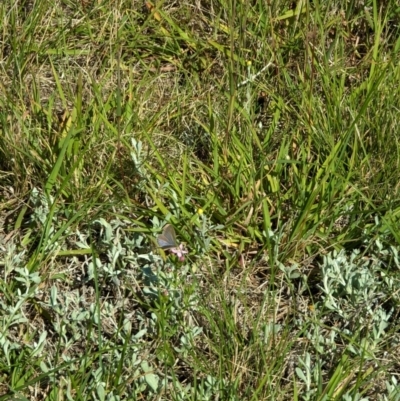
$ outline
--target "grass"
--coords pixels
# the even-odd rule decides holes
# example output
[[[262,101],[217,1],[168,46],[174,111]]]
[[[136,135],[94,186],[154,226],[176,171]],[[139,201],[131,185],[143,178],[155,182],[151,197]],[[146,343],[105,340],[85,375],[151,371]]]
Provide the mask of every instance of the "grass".
[[[399,369],[399,238],[399,112],[399,8],[394,0],[310,2],[216,0],[171,2],[63,0],[34,2],[4,0],[0,6],[0,293],[0,400],[400,400]],[[189,252],[184,261],[158,248],[156,238],[166,223],[172,224]]]

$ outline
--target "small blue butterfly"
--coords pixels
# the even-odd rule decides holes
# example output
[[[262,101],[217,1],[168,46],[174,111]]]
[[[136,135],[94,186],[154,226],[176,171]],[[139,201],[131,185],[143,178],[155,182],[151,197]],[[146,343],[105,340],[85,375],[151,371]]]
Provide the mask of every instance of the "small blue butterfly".
[[[167,224],[164,228],[162,234],[160,234],[157,238],[158,245],[163,249],[166,250],[170,249],[175,248],[177,247],[176,236],[175,231],[173,226],[169,224]]]

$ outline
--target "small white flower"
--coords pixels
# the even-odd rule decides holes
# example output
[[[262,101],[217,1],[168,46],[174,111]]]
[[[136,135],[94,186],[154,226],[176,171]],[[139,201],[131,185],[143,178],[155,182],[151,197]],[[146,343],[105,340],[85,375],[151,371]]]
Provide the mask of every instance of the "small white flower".
[[[171,248],[170,250],[174,255],[175,253],[181,262],[184,261],[184,254],[187,254],[188,252],[184,247],[182,243],[178,246],[180,247]]]

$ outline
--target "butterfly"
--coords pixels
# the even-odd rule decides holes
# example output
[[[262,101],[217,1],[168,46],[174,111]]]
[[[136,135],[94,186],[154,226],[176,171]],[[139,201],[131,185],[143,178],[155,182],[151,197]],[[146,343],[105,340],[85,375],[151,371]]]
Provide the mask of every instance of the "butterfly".
[[[157,238],[158,245],[164,250],[168,250],[173,253],[178,257],[180,261],[184,261],[184,254],[186,254],[189,252],[184,248],[183,244],[178,245],[176,239],[176,234],[174,229],[172,225],[167,224],[164,228],[162,233]]]
[[[160,234],[157,238],[158,245],[163,249],[166,250],[178,247],[177,246],[176,235],[173,225],[167,224],[164,228],[162,234]]]

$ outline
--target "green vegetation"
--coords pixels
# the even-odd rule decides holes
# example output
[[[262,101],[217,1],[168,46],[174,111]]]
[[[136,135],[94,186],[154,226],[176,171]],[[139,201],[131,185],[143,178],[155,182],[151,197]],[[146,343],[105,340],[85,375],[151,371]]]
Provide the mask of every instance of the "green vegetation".
[[[232,400],[400,400],[400,293],[400,190],[400,54],[400,8],[396,0],[334,0],[330,1],[240,0],[158,1],[153,3],[136,0],[2,0],[0,10],[0,400],[170,400],[179,401]],[[167,223],[174,225],[178,239],[189,250],[184,260],[157,247],[156,237]]]

